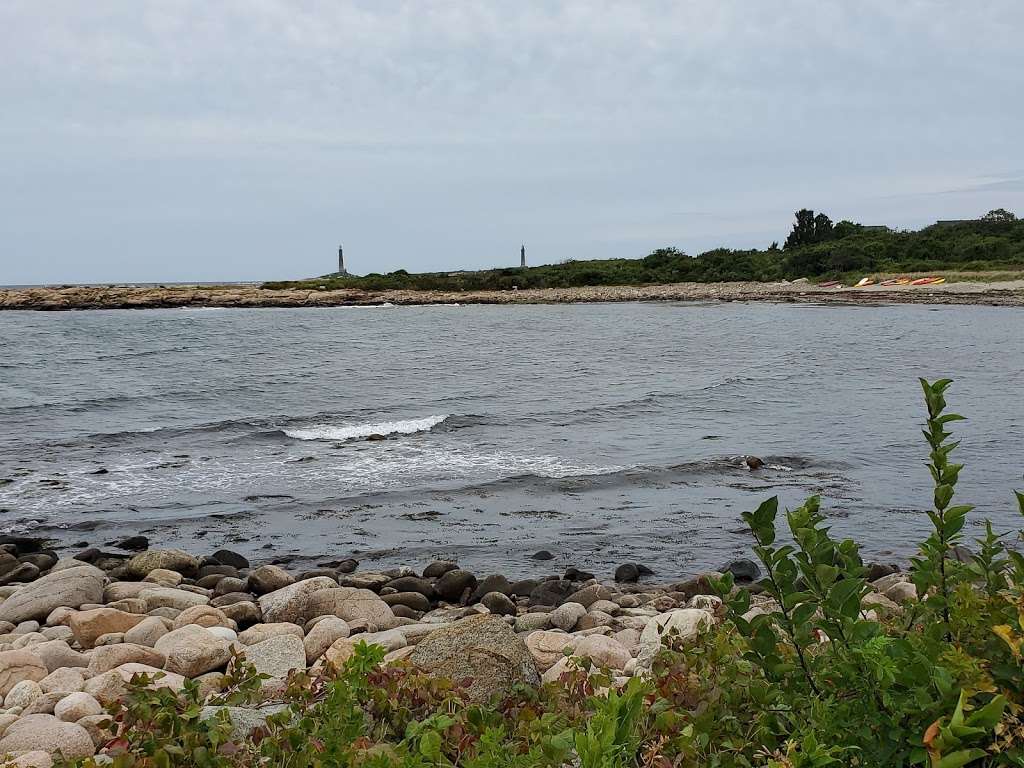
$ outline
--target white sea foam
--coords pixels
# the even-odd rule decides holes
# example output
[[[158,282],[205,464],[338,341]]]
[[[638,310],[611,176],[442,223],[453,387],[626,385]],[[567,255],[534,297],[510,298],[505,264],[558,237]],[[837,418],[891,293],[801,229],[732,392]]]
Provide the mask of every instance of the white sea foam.
[[[288,437],[301,440],[319,440],[340,441],[363,438],[373,435],[411,434],[429,430],[446,420],[449,415],[435,415],[423,418],[400,421],[337,426],[331,425],[319,425],[303,429],[283,430]]]

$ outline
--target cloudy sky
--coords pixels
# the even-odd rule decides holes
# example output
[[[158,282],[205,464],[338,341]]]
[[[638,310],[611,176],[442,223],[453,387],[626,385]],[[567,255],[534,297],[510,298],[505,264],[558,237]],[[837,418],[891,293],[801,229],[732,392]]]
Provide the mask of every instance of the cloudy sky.
[[[762,246],[785,237],[794,209],[806,206],[862,222],[914,228],[939,218],[972,217],[998,206],[1024,213],[1024,5],[1018,0],[861,0],[489,1],[201,0],[0,0],[0,284],[126,281],[244,280],[301,277],[331,271],[340,242],[354,272],[467,268],[516,263],[522,241],[533,264],[573,258],[638,257],[667,244],[695,253],[717,246]]]

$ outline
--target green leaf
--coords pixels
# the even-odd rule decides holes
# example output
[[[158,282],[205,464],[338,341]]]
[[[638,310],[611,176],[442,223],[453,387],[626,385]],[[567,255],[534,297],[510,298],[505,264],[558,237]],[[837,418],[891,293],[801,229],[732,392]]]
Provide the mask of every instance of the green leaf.
[[[935,768],[959,768],[975,760],[986,757],[987,753],[979,749],[971,749],[967,750],[962,750],[949,754],[938,761]]]
[[[791,615],[793,623],[796,627],[800,627],[808,623],[813,616],[817,608],[815,604],[805,602],[795,607]]]
[[[952,498],[955,489],[951,486],[946,484],[940,484],[935,488],[934,495],[934,502],[937,509],[942,510],[947,506]]]
[[[1006,697],[998,695],[990,702],[980,709],[971,714],[967,721],[967,725],[987,729],[993,728],[1001,719],[1007,703]]]
[[[439,733],[435,731],[428,731],[421,737],[419,748],[420,753],[425,757],[435,762],[439,762],[440,757],[442,739]]]

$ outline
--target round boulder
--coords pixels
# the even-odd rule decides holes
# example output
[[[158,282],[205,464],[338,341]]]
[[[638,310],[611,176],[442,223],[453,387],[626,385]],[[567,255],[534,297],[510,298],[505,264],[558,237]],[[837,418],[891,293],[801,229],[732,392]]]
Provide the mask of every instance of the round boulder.
[[[194,575],[199,567],[199,559],[178,549],[156,549],[141,553],[129,559],[125,565],[126,572],[131,576],[140,579],[146,577],[151,572],[157,569],[171,570],[186,576]]]
[[[96,750],[88,731],[76,724],[64,722],[50,714],[35,714],[22,717],[8,728],[0,741],[0,754],[9,754],[36,751],[43,751],[55,756],[60,755],[66,762],[93,756]]]
[[[501,617],[483,615],[466,619],[433,632],[418,644],[408,657],[415,666],[433,673],[456,680],[468,677],[471,679],[467,692],[473,702],[483,702],[495,696],[509,695],[516,684],[539,685],[540,677],[532,656],[523,642]]]
[[[434,588],[439,597],[451,603],[458,602],[467,590],[471,591],[476,588],[477,580],[472,573],[459,569],[445,572],[436,582]]]

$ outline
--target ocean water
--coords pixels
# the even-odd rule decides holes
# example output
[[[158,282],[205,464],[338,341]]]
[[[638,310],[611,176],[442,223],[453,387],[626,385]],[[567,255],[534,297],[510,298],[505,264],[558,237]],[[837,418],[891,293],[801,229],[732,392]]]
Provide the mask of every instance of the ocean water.
[[[0,530],[51,537],[68,551],[141,532],[156,543],[201,552],[229,546],[259,561],[317,562],[355,556],[371,567],[424,564],[434,557],[452,557],[476,571],[526,575],[575,565],[606,575],[620,562],[641,561],[666,578],[688,575],[750,552],[740,514],[773,494],[792,507],[817,492],[836,534],[856,536],[869,557],[895,561],[909,554],[927,522],[923,511],[930,499],[918,376],[955,378],[949,399],[969,420],[956,426],[964,469],[959,499],[978,505],[969,536],[985,514],[1007,529],[1018,523],[1011,489],[1024,487],[1024,311],[1020,308],[651,303],[496,307],[482,306],[291,309],[234,309],[0,313]],[[743,455],[759,455],[768,466],[753,473],[742,464]],[[541,548],[555,553],[554,562],[539,564],[528,556]]]

